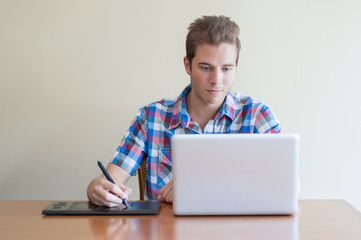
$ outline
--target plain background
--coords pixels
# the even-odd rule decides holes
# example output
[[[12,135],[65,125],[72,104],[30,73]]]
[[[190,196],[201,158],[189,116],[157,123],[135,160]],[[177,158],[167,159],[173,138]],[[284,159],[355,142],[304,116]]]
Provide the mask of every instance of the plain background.
[[[106,165],[112,158],[115,150],[139,108],[164,97],[177,97],[189,81],[183,66],[185,38],[188,26],[194,19],[203,15],[227,15],[240,25],[242,47],[234,90],[261,100],[270,106],[282,123],[284,132],[299,133],[301,141],[300,174],[302,188],[300,197],[304,199],[345,199],[361,211],[360,139],[361,63],[361,2],[357,0],[277,0],[167,1],[151,1],[147,0],[129,1],[52,0],[0,0],[0,200],[79,200],[86,199],[86,188],[91,179],[101,174],[96,163],[99,159]],[[128,182],[134,193],[130,199],[138,199],[137,177]]]

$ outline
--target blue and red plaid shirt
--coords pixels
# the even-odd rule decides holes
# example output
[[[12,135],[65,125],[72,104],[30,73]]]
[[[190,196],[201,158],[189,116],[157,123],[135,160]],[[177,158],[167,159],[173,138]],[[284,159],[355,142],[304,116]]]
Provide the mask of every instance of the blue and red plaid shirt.
[[[191,85],[188,85],[177,99],[164,99],[144,107],[139,110],[136,117],[132,122],[127,132],[116,151],[115,156],[112,162],[131,174],[134,175],[142,162],[148,158],[148,170],[145,189],[146,189],[146,199],[156,199],[159,194],[160,189],[168,183],[172,178],[171,138],[175,134],[214,134],[247,133],[278,133],[282,131],[278,120],[269,108],[261,102],[238,93],[236,94],[229,93],[226,97],[224,102],[220,110],[213,119],[208,122],[203,131],[195,121],[189,116],[186,106],[186,95],[191,89]]]

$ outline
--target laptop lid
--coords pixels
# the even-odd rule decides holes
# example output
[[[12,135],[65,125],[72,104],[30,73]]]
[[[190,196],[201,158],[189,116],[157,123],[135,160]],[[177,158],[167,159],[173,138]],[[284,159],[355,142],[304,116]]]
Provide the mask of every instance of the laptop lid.
[[[200,135],[190,134],[172,136],[172,155],[174,194],[173,208],[175,215],[286,215],[296,213],[298,204],[297,199],[299,143],[299,137],[295,134],[206,134]]]

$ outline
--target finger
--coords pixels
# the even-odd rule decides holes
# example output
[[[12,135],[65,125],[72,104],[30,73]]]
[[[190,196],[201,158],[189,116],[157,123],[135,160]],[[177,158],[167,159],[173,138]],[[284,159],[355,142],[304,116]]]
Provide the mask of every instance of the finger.
[[[117,186],[113,184],[106,180],[101,180],[98,185],[94,187],[94,192],[93,197],[94,195],[94,200],[100,202],[102,206],[103,205],[108,206],[114,206],[119,205],[123,202],[122,201],[118,196],[113,194],[113,192],[122,192]]]
[[[113,203],[108,201],[104,199],[99,196],[95,198],[94,198],[92,202],[94,204],[98,206],[102,206],[113,207],[121,205],[119,204]]]
[[[166,202],[171,203],[173,202],[173,193],[169,194],[168,198],[167,198]]]
[[[119,206],[121,203],[122,205],[122,200],[117,196],[109,192],[104,190],[104,191],[96,193],[95,200],[101,203],[102,206],[106,206],[110,207]]]
[[[166,202],[171,203],[172,203],[173,199],[173,189],[172,186],[169,190],[169,191],[166,196],[165,199],[166,197]]]
[[[108,202],[113,205],[115,204],[117,205],[122,204],[122,199],[118,197],[119,196],[113,194],[109,192],[107,192],[104,197],[104,199]]]
[[[162,196],[166,196],[172,189],[173,186],[172,181],[172,180],[166,184],[160,191],[160,193]]]
[[[132,194],[132,189],[127,187],[123,184],[118,187],[126,194],[126,198],[128,198],[129,195]]]
[[[170,183],[168,184],[162,189],[163,191],[161,194],[163,198],[167,199],[170,194],[172,193],[173,189],[173,185]]]
[[[105,190],[112,193],[122,199],[126,199],[128,197],[128,193],[125,193],[118,185],[114,184],[107,180],[103,179],[101,183],[101,184]],[[125,185],[124,187],[126,188]]]

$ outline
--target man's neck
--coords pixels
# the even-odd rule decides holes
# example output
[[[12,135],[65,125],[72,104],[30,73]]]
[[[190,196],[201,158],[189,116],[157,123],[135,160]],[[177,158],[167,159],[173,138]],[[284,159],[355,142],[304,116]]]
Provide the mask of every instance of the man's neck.
[[[186,100],[187,106],[187,111],[190,117],[196,122],[197,122],[203,131],[208,122],[215,117],[215,116],[219,111],[223,103],[221,104],[207,104],[203,102],[195,100],[190,93],[187,96]]]

